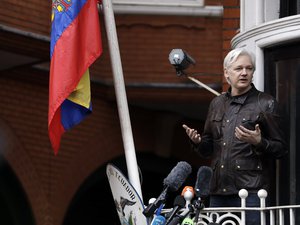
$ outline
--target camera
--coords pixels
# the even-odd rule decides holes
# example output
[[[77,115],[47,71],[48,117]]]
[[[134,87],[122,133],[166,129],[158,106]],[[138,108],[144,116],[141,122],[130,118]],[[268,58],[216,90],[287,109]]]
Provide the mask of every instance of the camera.
[[[169,56],[169,60],[171,64],[175,67],[177,75],[179,76],[183,74],[184,74],[184,70],[188,68],[191,64],[195,65],[195,60],[183,50],[181,49],[174,49],[170,52]]]

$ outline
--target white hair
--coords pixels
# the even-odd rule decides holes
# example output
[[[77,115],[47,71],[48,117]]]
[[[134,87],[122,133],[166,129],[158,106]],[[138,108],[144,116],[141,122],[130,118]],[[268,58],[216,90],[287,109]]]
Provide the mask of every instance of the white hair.
[[[244,55],[249,56],[253,67],[255,71],[255,55],[250,51],[244,48],[237,48],[232,50],[225,56],[223,64],[224,69],[228,69],[237,59],[239,56]]]

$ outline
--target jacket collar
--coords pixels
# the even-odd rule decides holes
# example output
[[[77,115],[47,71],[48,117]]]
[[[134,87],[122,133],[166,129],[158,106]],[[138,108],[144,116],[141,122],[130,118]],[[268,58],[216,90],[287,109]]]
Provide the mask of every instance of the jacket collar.
[[[257,90],[254,85],[255,84],[251,83],[251,89],[245,93],[241,95],[236,96],[232,96],[231,93],[231,88],[230,86],[226,93],[227,94],[225,94],[228,99],[235,103],[240,104],[244,104],[244,103],[249,95]]]

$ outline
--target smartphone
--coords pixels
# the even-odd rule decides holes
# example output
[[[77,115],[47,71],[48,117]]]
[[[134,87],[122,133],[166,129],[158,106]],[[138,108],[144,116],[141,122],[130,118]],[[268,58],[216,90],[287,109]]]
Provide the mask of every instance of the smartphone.
[[[247,120],[248,121],[243,121],[241,125],[247,129],[251,130],[255,130],[255,126],[257,123],[257,121]]]
[[[257,117],[257,119],[255,121],[251,120],[242,121],[242,124],[241,125],[250,130],[255,130],[255,126],[256,124],[260,124],[260,126],[262,122],[264,117],[263,113],[261,111]]]

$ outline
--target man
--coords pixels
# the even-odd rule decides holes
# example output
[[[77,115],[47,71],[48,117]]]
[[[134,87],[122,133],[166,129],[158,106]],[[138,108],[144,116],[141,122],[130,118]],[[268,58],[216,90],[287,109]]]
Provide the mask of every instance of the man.
[[[286,145],[280,125],[281,121],[278,110],[278,103],[273,97],[265,93],[258,91],[252,83],[255,66],[255,58],[253,54],[245,49],[241,48],[230,51],[224,60],[224,75],[230,86],[228,91],[213,99],[209,107],[208,113],[202,136],[194,129],[190,128],[184,124],[183,126],[192,143],[192,148],[205,158],[211,157],[212,163],[213,175],[211,185],[210,207],[229,207],[240,206],[240,200],[238,196],[239,189],[246,189],[249,193],[247,200],[247,206],[251,207],[260,205],[259,199],[257,195],[258,190],[263,189],[269,190],[270,180],[272,170],[271,161],[275,159],[280,158],[287,153]],[[247,225],[256,225],[260,224],[259,212],[247,213]]]

